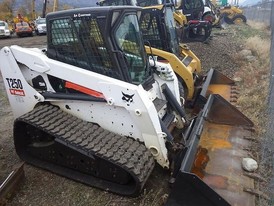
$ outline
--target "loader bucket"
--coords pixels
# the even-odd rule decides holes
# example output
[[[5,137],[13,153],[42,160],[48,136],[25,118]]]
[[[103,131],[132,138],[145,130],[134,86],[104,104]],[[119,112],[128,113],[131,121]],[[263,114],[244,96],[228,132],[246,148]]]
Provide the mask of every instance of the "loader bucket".
[[[218,71],[213,69],[210,69],[205,77],[204,76],[205,80],[202,81],[201,89],[197,93],[199,94],[194,103],[194,104],[200,108],[202,108],[205,104],[207,101],[208,96],[211,94],[218,94],[220,95],[229,102],[233,103],[237,101],[237,94],[236,85],[234,81],[229,78]]]
[[[211,94],[208,100],[196,119],[191,131],[189,134],[186,148],[179,154],[177,158],[180,162],[178,171],[175,170],[173,178],[176,178],[168,198],[166,205],[195,206],[221,206],[232,205],[251,206],[255,205],[254,196],[244,192],[244,188],[254,188],[253,180],[243,175],[241,164],[242,158],[247,156],[247,151],[243,150],[249,146],[249,142],[245,138],[251,135],[252,122],[232,105],[219,95]]]

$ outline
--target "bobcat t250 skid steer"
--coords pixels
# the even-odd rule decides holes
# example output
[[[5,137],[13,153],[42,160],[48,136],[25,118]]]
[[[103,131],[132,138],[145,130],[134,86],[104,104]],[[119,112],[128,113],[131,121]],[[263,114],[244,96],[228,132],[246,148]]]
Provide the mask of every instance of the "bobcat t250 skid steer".
[[[147,58],[138,22],[141,8],[129,6],[117,7],[94,7],[56,12],[47,15],[47,51],[14,46],[2,48],[0,52],[1,70],[9,100],[14,114],[14,142],[16,151],[20,158],[29,163],[67,177],[101,189],[122,195],[135,196],[140,194],[156,163],[162,167],[170,170],[174,184],[166,205],[252,205],[253,198],[239,190],[251,181],[242,176],[239,165],[244,152],[240,147],[247,144],[242,136],[249,135],[249,129],[253,126],[252,122],[219,95],[211,94],[197,115],[189,118],[180,100],[178,80],[170,65]]]

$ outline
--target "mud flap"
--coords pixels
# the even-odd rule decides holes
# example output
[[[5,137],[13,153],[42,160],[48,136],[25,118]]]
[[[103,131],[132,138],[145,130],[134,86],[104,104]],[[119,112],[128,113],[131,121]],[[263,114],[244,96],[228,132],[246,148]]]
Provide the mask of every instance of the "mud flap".
[[[219,95],[211,94],[207,102],[196,119],[187,138],[188,139],[187,146],[179,155],[177,163],[180,167],[178,171],[175,170],[174,176],[176,179],[168,198],[166,205],[194,206],[198,205],[209,206],[244,205],[254,205],[254,196],[243,192],[243,187],[252,187],[253,181],[242,174],[241,163],[241,159],[246,155],[243,148],[248,145],[244,137],[249,134],[250,130],[253,126],[252,122],[232,105]]]

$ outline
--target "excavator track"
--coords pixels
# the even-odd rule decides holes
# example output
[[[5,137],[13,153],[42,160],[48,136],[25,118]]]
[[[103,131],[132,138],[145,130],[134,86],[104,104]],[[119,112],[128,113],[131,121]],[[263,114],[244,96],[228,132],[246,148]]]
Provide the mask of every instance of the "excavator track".
[[[16,119],[14,125],[14,139],[16,151],[20,158],[29,163],[85,184],[122,195],[135,196],[139,194],[154,167],[154,158],[146,147],[141,143],[130,138],[115,134],[104,129],[96,124],[84,121],[61,110],[57,107],[50,105],[40,105],[30,112]]]

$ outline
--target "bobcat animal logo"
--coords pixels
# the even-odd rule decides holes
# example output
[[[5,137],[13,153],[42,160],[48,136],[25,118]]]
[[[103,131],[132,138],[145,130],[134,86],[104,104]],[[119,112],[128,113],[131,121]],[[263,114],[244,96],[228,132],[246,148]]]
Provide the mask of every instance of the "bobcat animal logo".
[[[123,98],[122,96],[122,100],[126,101],[128,104],[127,104],[129,107],[129,103],[132,103],[133,101],[133,97],[135,94],[132,95],[126,94],[122,92]]]

